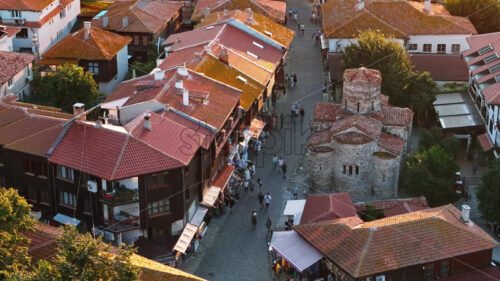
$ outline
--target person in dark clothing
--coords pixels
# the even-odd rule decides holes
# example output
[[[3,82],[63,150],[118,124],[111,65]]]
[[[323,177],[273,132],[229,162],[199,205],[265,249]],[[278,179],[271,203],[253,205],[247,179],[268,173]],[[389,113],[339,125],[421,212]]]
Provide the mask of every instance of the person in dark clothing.
[[[257,221],[257,214],[256,210],[253,210],[252,212],[251,221],[253,229],[257,228],[256,227]]]
[[[300,109],[300,117],[301,121],[303,121],[305,113],[304,109],[302,106]]]
[[[293,75],[294,84],[298,84],[297,83],[298,79],[297,81],[297,76],[298,75],[294,74]]]
[[[267,232],[270,233],[271,233],[271,230],[272,222],[270,218],[270,216],[267,216],[266,226],[267,228]]]
[[[230,198],[229,200],[229,204],[230,214],[232,214],[232,212],[234,205],[235,202],[233,198]]]
[[[264,205],[263,203],[264,201],[264,196],[261,192],[260,194],[259,192],[258,197],[260,209],[262,209]]]
[[[281,165],[283,178],[287,179],[286,178],[287,167],[286,163],[283,163],[282,167]]]

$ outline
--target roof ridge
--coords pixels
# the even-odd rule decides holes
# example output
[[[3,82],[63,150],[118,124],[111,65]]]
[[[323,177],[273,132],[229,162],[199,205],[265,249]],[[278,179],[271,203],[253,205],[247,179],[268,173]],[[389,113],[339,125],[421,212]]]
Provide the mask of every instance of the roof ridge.
[[[123,155],[129,142],[130,136],[129,134],[125,134],[126,138],[124,143],[122,147],[117,161],[116,162],[115,166],[111,174],[110,180],[113,180],[118,169],[118,168],[120,165],[123,158]]]
[[[28,135],[22,138],[8,144],[3,147],[9,147],[14,145],[31,137],[33,137],[40,134],[45,132],[58,126],[61,126],[62,129],[62,127],[61,125],[65,123],[61,121],[61,123],[48,127],[33,134]]]
[[[133,139],[142,143],[156,151],[168,157],[174,159],[172,160],[177,160],[179,162],[184,165],[188,165],[189,163],[190,162],[185,163],[185,162],[175,157],[160,150],[146,142],[142,140],[135,137],[136,136],[131,136]]]
[[[399,28],[390,23],[378,16],[370,10],[369,10],[368,6],[373,2],[370,2],[367,6],[367,10],[374,16],[388,26],[400,32],[406,36],[408,36],[407,32],[399,29]],[[404,2],[406,3],[414,8],[412,5],[405,1]]]
[[[355,270],[354,273],[355,276],[359,276],[359,274],[361,270],[361,268],[364,262],[364,260],[368,252],[368,250],[373,239],[374,233],[376,231],[376,227],[374,230],[370,229],[369,231],[369,235],[366,241],[365,240],[365,245],[363,249],[363,251],[357,265]]]

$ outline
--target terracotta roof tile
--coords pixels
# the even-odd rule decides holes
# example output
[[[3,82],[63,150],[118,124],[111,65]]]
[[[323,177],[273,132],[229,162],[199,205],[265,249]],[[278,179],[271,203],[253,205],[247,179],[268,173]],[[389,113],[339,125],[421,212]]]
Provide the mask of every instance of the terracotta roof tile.
[[[200,45],[205,45],[215,40],[222,30],[224,30],[227,26],[226,24],[223,24],[212,27],[214,28],[199,28],[192,30],[175,34],[169,36],[162,45],[166,46],[170,46],[169,52],[176,51],[182,49],[189,48]]]
[[[384,108],[383,109],[383,121],[384,125],[391,126],[407,126],[412,122],[414,114],[412,110],[408,108],[390,107],[386,107]]]
[[[41,11],[46,7],[50,5],[55,0],[3,0],[1,1],[0,2],[0,10],[14,10],[35,11]]]
[[[201,145],[203,148],[208,150],[213,139],[215,138],[216,134],[205,127],[178,114],[174,113],[171,111],[165,111],[160,114],[164,117],[171,120],[204,136],[203,140]]]
[[[410,58],[416,70],[421,72],[428,71],[433,79],[433,80],[438,81],[468,81],[469,77],[468,69],[466,65],[463,61],[460,55],[434,54],[411,54]]]
[[[196,25],[196,29],[216,24],[227,23],[231,24],[231,21],[238,21],[241,25],[241,23],[265,36],[281,45],[287,49],[289,48],[295,34],[293,30],[289,29],[265,16],[258,13],[253,13],[253,22],[249,22],[249,13],[246,11],[233,10],[229,11],[227,16],[224,16],[222,12],[211,13],[208,17],[204,18],[200,24]]]
[[[352,227],[345,224],[319,223],[303,224],[294,227],[294,230],[323,254],[352,276],[357,277],[368,276],[409,266],[416,265],[484,250],[491,249],[497,246],[497,242],[480,228],[473,223],[465,224],[456,218],[460,216],[460,211],[450,204],[441,207],[414,212],[407,214],[376,220]]]
[[[373,1],[367,0],[363,9],[358,10],[358,1],[354,0],[340,1],[342,0],[332,0],[321,5],[323,28],[326,38],[352,38],[358,35],[360,31],[368,29],[377,29],[390,36],[398,38],[405,38],[411,35],[442,34],[477,34],[475,28],[467,18],[451,16],[441,4],[431,4],[431,13],[424,11],[423,4],[413,1]]]
[[[335,194],[312,194],[307,197],[301,219],[300,224],[310,223],[349,217],[357,216],[356,210],[350,197],[349,193],[337,193]]]
[[[43,56],[46,58],[70,58],[94,60],[111,60],[120,51],[130,43],[131,38],[123,36],[95,27],[91,27],[89,30],[89,38],[85,40],[85,30],[83,28],[72,34],[70,34],[65,37],[48,50]]]
[[[383,124],[371,118],[361,115],[353,115],[343,119],[339,120],[333,123],[331,131],[335,134],[341,132],[349,128],[356,128],[369,137],[374,140],[377,140],[381,132]]]
[[[0,51],[0,69],[3,69],[0,72],[0,86],[6,83],[17,74],[20,72],[31,63],[32,63],[36,56],[31,54],[11,52],[5,51]]]
[[[1,38],[5,36],[10,37],[14,37],[20,30],[21,32],[21,28],[19,28],[8,26],[0,25],[0,38]]]
[[[338,104],[327,103],[323,102],[318,102],[320,103],[316,103],[313,113],[313,120],[316,121],[325,121],[332,122],[336,120],[336,111],[342,107]]]
[[[399,155],[402,151],[404,146],[405,140],[399,137],[392,135],[384,133],[380,133],[380,138],[378,144],[379,147],[387,151],[392,154],[397,155]]]
[[[344,76],[343,76],[345,80],[353,82],[364,82],[370,84],[376,85],[380,85],[382,79],[380,71],[363,67],[359,67],[361,68],[346,69],[344,72]]]
[[[386,210],[391,210],[389,209],[397,208],[403,204],[407,204],[413,208],[420,208],[412,211],[424,209],[429,209],[428,204],[426,198],[422,196],[423,197],[419,197],[399,199],[381,200],[377,201],[359,202],[355,203],[355,207],[358,212],[363,212],[367,205],[372,205],[375,210],[379,210],[384,211],[384,215]],[[407,211],[403,213],[408,213]],[[396,214],[391,214],[394,215]]]
[[[210,12],[220,12],[224,10],[243,10],[249,8],[253,11],[264,15],[280,23],[284,23],[285,18],[286,14],[286,2],[282,1],[260,0],[232,0],[228,1],[224,0],[199,0],[196,4],[195,9],[193,13],[192,20],[197,21],[201,20],[204,16],[205,10],[206,8],[210,8]]]
[[[28,114],[26,114],[24,118],[18,120],[10,123],[0,128],[0,145],[6,145],[21,140],[25,138],[42,132],[52,127],[63,124],[63,120],[59,119],[51,118]],[[23,145],[42,146],[46,146],[48,150],[48,147],[53,143],[48,140],[43,140],[48,143],[30,144],[25,144]],[[52,133],[55,133],[51,130],[48,130]],[[40,138],[40,143],[42,140]],[[36,138],[33,140],[37,140]]]

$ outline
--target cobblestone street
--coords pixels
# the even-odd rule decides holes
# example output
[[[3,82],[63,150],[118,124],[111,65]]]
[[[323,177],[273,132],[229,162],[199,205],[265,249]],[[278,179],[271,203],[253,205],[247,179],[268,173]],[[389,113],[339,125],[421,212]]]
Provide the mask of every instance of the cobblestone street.
[[[298,84],[292,89],[288,88],[286,95],[277,102],[275,110],[278,115],[283,113],[285,117],[284,128],[273,130],[261,152],[257,154],[253,152],[248,155],[257,164],[255,179],[260,177],[263,182],[263,193],[269,192],[272,197],[271,206],[268,210],[264,209],[260,210],[258,204],[257,191],[247,193],[243,192],[240,200],[236,203],[232,214],[227,214],[221,217],[213,218],[209,226],[207,236],[201,241],[199,250],[185,261],[181,268],[206,279],[223,281],[242,280],[260,281],[273,280],[270,268],[265,222],[268,214],[271,218],[274,226],[278,223],[287,200],[292,198],[290,190],[294,180],[296,170],[302,168],[298,163],[303,160],[303,148],[309,135],[309,125],[315,103],[321,100],[322,96],[321,91],[325,76],[323,72],[319,48],[311,38],[317,27],[309,21],[312,5],[310,1],[289,0],[288,5],[289,9],[297,8],[299,15],[299,22],[305,24],[305,35],[297,33],[288,54],[287,62],[285,69],[287,74],[297,74]],[[273,168],[272,157],[274,153],[282,155],[288,167],[288,181],[282,178],[278,170]],[[304,120],[291,121],[289,106],[300,99],[305,112]],[[252,209],[258,210],[257,230],[252,229],[250,218]],[[290,18],[287,26],[297,32],[297,22]],[[299,191],[300,198],[303,192]]]

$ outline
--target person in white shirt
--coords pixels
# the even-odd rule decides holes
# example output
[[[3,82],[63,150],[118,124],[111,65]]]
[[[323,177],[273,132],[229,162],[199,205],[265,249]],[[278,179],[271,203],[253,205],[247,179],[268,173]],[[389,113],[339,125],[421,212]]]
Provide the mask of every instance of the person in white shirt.
[[[269,193],[267,193],[264,198],[264,201],[267,209],[269,207],[272,199]]]

